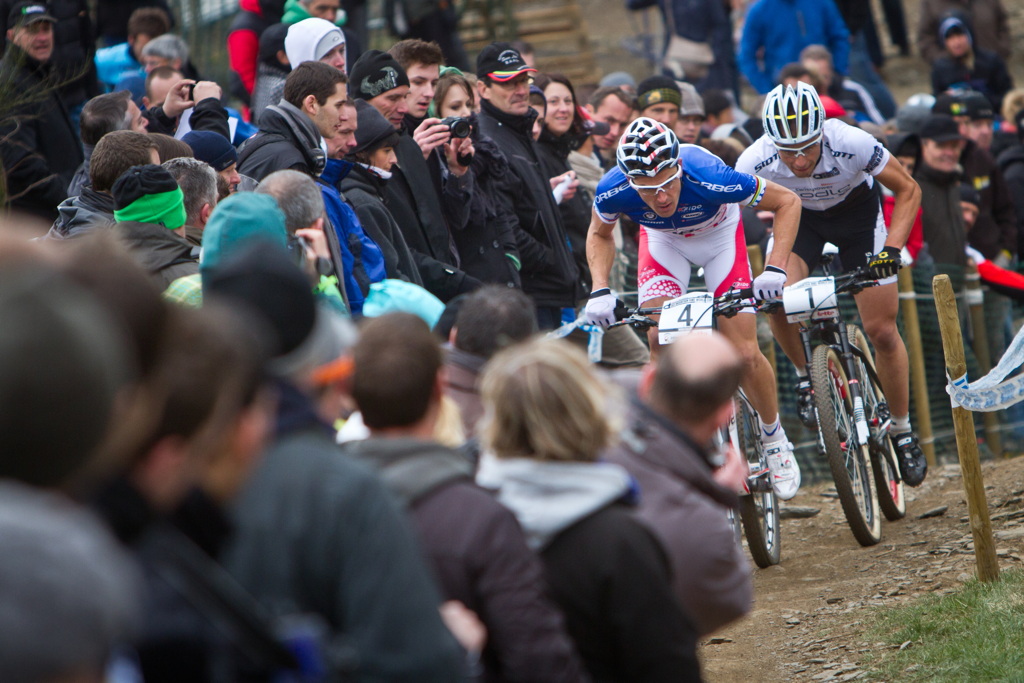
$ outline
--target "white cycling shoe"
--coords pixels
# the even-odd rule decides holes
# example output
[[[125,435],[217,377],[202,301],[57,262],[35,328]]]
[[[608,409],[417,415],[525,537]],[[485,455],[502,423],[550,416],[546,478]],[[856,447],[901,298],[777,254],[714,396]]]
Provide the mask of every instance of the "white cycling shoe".
[[[767,464],[771,472],[772,485],[777,497],[782,500],[790,500],[796,495],[801,483],[801,474],[799,465],[793,454],[793,444],[787,440],[764,444]]]

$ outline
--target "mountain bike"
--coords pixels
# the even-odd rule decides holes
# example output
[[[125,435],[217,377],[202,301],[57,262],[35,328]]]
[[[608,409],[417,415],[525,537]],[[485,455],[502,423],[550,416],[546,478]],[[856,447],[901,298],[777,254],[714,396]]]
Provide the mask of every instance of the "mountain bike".
[[[875,545],[881,539],[880,512],[892,522],[906,515],[904,487],[889,434],[891,416],[865,335],[857,326],[843,321],[836,297],[841,293],[854,294],[878,283],[866,266],[840,276],[829,275],[830,253],[821,259],[827,275],[807,278],[785,288],[782,304],[789,322],[802,322],[800,333],[813,395],[813,403],[819,428],[818,446],[828,461],[842,509],[855,538],[863,546]],[[823,342],[814,347],[815,339]]]
[[[749,551],[758,567],[765,568],[780,563],[781,545],[779,503],[771,483],[770,472],[759,433],[760,429],[756,412],[740,388],[734,398],[735,412],[729,425],[718,437],[719,446],[729,442],[746,458],[750,472],[746,482],[747,492],[740,496],[739,523],[746,538]],[[717,298],[706,292],[692,292],[667,302],[660,308],[639,308],[628,311],[628,315],[614,325],[631,325],[639,329],[657,327],[659,331],[659,342],[665,346],[684,334],[708,334],[716,327],[715,322],[718,316],[733,317],[743,308],[751,306],[752,289],[729,290]],[[648,316],[660,314],[660,323]]]

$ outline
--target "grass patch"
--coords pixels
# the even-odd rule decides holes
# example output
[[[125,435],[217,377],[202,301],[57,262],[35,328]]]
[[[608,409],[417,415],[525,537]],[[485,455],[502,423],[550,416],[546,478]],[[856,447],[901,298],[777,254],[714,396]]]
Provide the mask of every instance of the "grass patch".
[[[864,668],[872,680],[910,682],[928,681],[1024,681],[1024,570],[1003,571],[1001,581],[988,584],[973,580],[965,584],[958,592],[942,596],[931,596],[907,605],[876,612],[865,635],[892,647],[866,661]],[[909,641],[910,645],[900,651],[899,646]]]

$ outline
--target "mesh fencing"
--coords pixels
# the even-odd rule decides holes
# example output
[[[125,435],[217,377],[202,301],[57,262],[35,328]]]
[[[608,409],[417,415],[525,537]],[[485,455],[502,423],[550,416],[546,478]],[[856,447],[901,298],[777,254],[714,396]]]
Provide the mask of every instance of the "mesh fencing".
[[[972,381],[983,376],[974,349],[974,341],[965,291],[965,273],[963,269],[949,266],[916,265],[912,271],[922,342],[921,354],[924,364],[936,459],[939,464],[957,463],[957,451],[950,400],[945,390],[946,378],[944,354],[932,289],[932,278],[941,272],[949,275],[957,298],[969,377]],[[797,402],[794,388],[797,380],[794,368],[768,333],[761,336],[762,348],[772,343],[776,350],[780,414],[790,439],[794,442],[796,456],[806,483],[832,479],[825,455],[819,453],[816,435],[804,427],[797,417]],[[983,309],[991,363],[997,363],[1019,325],[1016,321],[1017,309],[1008,298],[983,287]],[[1024,437],[1024,406],[1019,405],[994,413],[998,422],[997,431],[1005,453],[1018,453]],[[845,321],[862,326],[852,296],[840,295],[840,308]],[[974,414],[982,459],[991,459],[995,455],[989,446],[981,414]],[[916,428],[916,398],[912,389],[910,417]],[[906,339],[902,310],[897,321],[902,336]],[[908,353],[915,354],[916,350],[908,347]]]
[[[189,47],[190,59],[199,71],[203,78],[217,82],[227,92],[230,79],[230,70],[226,44],[229,26],[239,8],[239,0],[173,0],[170,4],[175,17],[175,22]]]

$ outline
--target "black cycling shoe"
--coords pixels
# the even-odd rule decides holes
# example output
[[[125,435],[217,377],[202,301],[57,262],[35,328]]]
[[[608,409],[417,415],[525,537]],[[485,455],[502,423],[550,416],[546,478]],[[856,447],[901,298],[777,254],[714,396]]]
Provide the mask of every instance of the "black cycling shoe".
[[[927,462],[919,444],[918,438],[911,431],[901,434],[892,436],[891,438],[896,451],[899,469],[904,483],[912,487],[919,486],[925,479],[927,472]]]
[[[801,421],[809,430],[816,431],[818,427],[814,405],[813,392],[809,379],[800,380],[796,385],[798,414]]]

